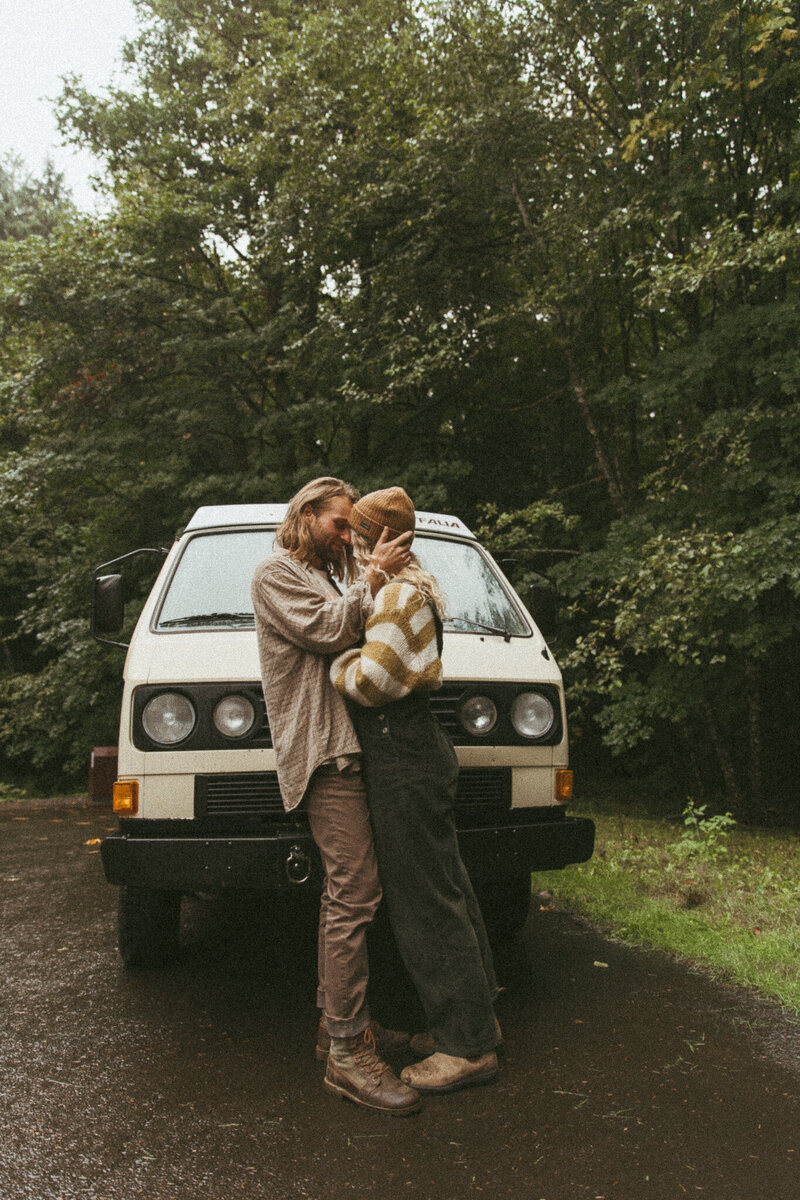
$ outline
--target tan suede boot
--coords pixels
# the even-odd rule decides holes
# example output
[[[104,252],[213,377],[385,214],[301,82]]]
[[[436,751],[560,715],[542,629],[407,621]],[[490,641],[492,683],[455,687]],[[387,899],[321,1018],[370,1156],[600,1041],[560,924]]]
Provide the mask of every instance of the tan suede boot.
[[[408,1048],[410,1040],[410,1033],[386,1029],[373,1019],[369,1026],[373,1034],[377,1053],[382,1057],[404,1049]],[[325,1061],[328,1056],[331,1040],[324,1012],[320,1018],[317,1035],[315,1054],[318,1061]]]
[[[401,1073],[401,1080],[422,1093],[435,1092],[442,1093],[455,1091],[467,1087],[495,1083],[499,1073],[496,1053],[492,1052],[472,1058],[463,1058],[438,1052],[418,1063],[405,1067]]]
[[[362,1034],[352,1038],[332,1038],[324,1082],[326,1089],[339,1096],[371,1109],[393,1116],[409,1116],[421,1110],[421,1100],[416,1090],[400,1081],[376,1053],[374,1036],[368,1025]]]

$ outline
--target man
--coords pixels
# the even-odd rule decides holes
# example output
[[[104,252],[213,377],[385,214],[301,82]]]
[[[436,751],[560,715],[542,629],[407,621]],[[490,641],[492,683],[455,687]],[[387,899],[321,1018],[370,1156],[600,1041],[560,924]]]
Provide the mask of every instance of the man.
[[[361,578],[355,581],[348,516],[359,492],[339,479],[324,476],[305,485],[289,503],[287,514],[276,535],[276,550],[255,568],[252,591],[263,686],[284,806],[290,812],[302,802],[326,872],[320,909],[318,1006],[322,1009],[320,1037],[331,1040],[324,1086],[334,1093],[390,1115],[408,1115],[420,1109],[419,1093],[399,1080],[378,1056],[374,1036],[388,1033],[371,1023],[366,997],[368,974],[366,932],[380,902],[381,892],[360,765],[360,746],[344,700],[329,681],[328,658],[359,641],[371,612],[373,597],[384,583],[409,562],[408,534],[390,539],[385,529]],[[342,594],[333,578],[352,585]]]

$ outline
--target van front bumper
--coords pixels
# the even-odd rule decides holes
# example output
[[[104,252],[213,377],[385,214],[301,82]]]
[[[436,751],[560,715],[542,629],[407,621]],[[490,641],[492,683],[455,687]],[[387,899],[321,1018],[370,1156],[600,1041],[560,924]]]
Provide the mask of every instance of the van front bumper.
[[[101,845],[101,856],[106,877],[111,884],[178,891],[190,893],[234,889],[252,889],[276,892],[319,885],[322,875],[318,851],[305,825],[283,827],[278,830],[229,836],[209,835],[164,829],[179,823],[137,821],[135,830],[129,830],[133,822],[122,822],[127,828],[106,838]]]
[[[105,839],[100,850],[106,878],[112,884],[192,893],[233,889],[252,889],[273,892],[319,887],[322,875],[318,852],[306,825],[301,823],[236,835],[201,834],[180,822],[123,820],[121,830]],[[519,810],[507,812],[502,823],[471,822],[458,828],[461,855],[473,879],[488,881],[517,877],[522,873],[553,869],[589,860],[593,852],[595,828],[591,819],[565,817],[562,810]]]
[[[503,823],[479,824],[459,828],[458,833],[461,856],[473,880],[487,882],[497,879],[517,877],[523,873],[559,869],[589,860],[593,854],[595,834],[594,822],[587,818],[565,816],[562,809],[539,810],[511,809]],[[557,819],[546,819],[549,811]]]

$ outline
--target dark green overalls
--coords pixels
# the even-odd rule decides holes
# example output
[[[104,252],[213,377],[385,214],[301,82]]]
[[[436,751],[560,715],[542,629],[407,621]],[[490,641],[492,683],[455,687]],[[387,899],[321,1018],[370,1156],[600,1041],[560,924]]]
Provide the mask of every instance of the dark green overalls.
[[[430,712],[427,695],[412,695],[377,708],[350,706],[363,752],[363,766],[382,887],[397,946],[418,993],[438,1051],[465,1058],[493,1051],[496,1043],[493,1003],[498,991],[489,944],[477,899],[459,852],[454,814],[458,762],[450,739]],[[441,656],[442,628],[437,616],[437,639]]]

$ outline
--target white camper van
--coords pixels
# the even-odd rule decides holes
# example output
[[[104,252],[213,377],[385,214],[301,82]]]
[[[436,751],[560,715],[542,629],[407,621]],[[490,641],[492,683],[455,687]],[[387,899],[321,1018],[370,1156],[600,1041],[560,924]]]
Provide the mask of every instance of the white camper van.
[[[120,825],[101,845],[107,881],[119,887],[119,948],[127,965],[164,962],[177,948],[182,895],[237,889],[276,892],[319,888],[321,868],[302,808],[284,813],[261,686],[249,584],[256,566],[269,551],[287,506],[252,504],[200,508],[168,552],[133,632],[127,649],[113,806]],[[414,548],[423,565],[436,575],[448,602],[443,655],[445,685],[430,697],[432,710],[452,738],[460,764],[456,817],[462,854],[489,917],[509,929],[523,924],[529,908],[532,871],[559,868],[591,858],[594,840],[593,822],[566,814],[572,788],[563,687],[560,672],[534,619],[496,564],[456,516],[418,512]],[[111,641],[123,625],[124,578],[129,559],[159,552],[141,549],[95,569],[91,625],[98,640]]]

